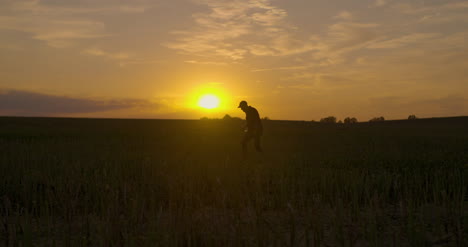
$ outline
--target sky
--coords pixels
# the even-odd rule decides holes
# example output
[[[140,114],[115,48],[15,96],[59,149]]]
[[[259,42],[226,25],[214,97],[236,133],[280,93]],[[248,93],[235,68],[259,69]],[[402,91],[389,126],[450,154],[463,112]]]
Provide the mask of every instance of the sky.
[[[381,115],[388,119],[403,119],[413,114],[420,118],[468,115],[468,1],[448,0],[234,0],[0,0],[0,116],[19,116],[198,119],[204,117],[222,118],[226,114],[242,118],[245,114],[237,108],[239,101],[244,100],[259,110],[261,117],[292,120],[317,120],[331,115],[338,118],[355,117],[362,122]],[[221,100],[220,108],[205,110],[196,105],[197,98],[206,93],[218,95]]]

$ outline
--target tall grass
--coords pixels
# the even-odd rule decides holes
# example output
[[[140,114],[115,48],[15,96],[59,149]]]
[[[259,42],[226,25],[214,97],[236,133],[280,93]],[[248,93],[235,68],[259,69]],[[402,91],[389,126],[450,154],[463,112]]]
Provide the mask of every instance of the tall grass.
[[[1,245],[8,246],[294,246],[466,246],[468,242],[468,165],[468,125],[466,119],[365,124],[347,126],[271,121],[265,123],[264,154],[251,153],[246,161],[241,160],[239,121],[98,120],[2,118],[0,133],[0,187]]]

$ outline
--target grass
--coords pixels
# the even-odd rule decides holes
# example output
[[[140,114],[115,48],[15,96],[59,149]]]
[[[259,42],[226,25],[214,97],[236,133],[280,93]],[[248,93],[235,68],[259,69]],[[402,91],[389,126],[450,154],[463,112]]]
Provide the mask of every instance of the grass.
[[[468,118],[455,118],[342,125],[331,125],[305,122],[265,121],[264,151],[262,155],[251,152],[247,161],[241,161],[241,122],[217,120],[195,121],[185,120],[120,120],[25,118],[0,118],[0,211],[0,245],[9,246],[285,246],[468,246]]]

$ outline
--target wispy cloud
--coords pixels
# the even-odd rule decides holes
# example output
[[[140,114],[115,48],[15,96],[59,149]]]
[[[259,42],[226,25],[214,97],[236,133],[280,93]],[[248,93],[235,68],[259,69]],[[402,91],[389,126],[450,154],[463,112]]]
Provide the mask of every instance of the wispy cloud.
[[[415,14],[434,13],[444,11],[459,11],[468,9],[468,1],[445,1],[441,2],[437,2],[432,4],[404,3],[397,3],[393,5],[393,8],[396,9],[402,13],[407,14]]]
[[[278,71],[285,70],[283,71],[298,70],[302,70],[310,68],[310,66],[286,66],[284,67],[279,67],[269,68],[265,68],[253,69],[252,72],[257,72],[274,71]]]
[[[354,17],[351,12],[343,11],[333,18],[338,22],[329,25],[328,32],[324,34],[314,34],[307,30],[301,30],[287,20],[288,14],[285,10],[273,5],[269,0],[238,1],[216,0],[196,1],[208,7],[210,12],[204,13],[198,13],[193,15],[196,26],[190,31],[177,31],[172,33],[178,37],[174,42],[166,44],[167,47],[177,50],[183,54],[214,58],[217,57],[226,58],[232,61],[240,60],[250,56],[269,57],[283,57],[310,53],[309,57],[315,63],[325,66],[343,62],[345,54],[364,47],[378,37],[374,30],[378,25],[374,23],[364,23],[353,21]],[[283,66],[280,70],[296,66]],[[257,72],[263,69],[256,69]]]
[[[80,7],[76,6],[70,7],[65,7],[59,4],[47,4],[37,0],[31,0],[27,1],[21,0],[16,1],[9,1],[1,4],[4,11],[0,18],[0,29],[16,30],[32,34],[32,38],[46,42],[49,46],[61,48],[73,45],[79,40],[100,38],[111,35],[106,30],[106,25],[101,21],[96,20],[90,17],[90,14],[105,14],[140,13],[145,11],[153,5],[146,4],[110,5],[99,5],[97,2],[88,4],[88,7]]]
[[[26,16],[0,16],[0,29],[5,29],[16,30],[24,32],[31,33],[34,39],[44,41],[50,46],[60,48],[67,47],[74,44],[76,40],[97,38],[107,36],[105,30],[105,26],[103,23],[89,20],[55,19],[44,18],[32,15],[28,15]]]
[[[449,15],[444,15],[439,12],[437,13],[433,13],[425,15],[419,19],[420,24],[421,23],[428,24],[445,24],[454,23],[454,22],[464,24],[468,23],[468,13],[453,13]]]
[[[87,48],[89,49],[84,49],[82,52],[84,55],[100,57],[104,59],[112,60],[117,62],[119,66],[124,67],[130,65],[137,65],[150,64],[163,63],[165,62],[161,60],[153,59],[137,58],[134,54],[127,52],[116,52],[106,51],[102,49],[98,48]]]
[[[206,61],[191,60],[187,60],[183,62],[190,64],[207,65],[211,65],[224,66],[228,64],[224,62],[222,62]]]
[[[362,43],[374,39],[377,35],[374,29],[380,25],[373,23],[346,22],[341,22],[333,24],[329,27],[328,39],[336,44],[336,46],[346,46],[352,43]]]
[[[430,42],[431,39],[436,38],[441,36],[441,34],[437,33],[413,33],[415,34],[411,34],[396,38],[387,40],[377,41],[373,43],[368,46],[367,47],[371,49],[384,49],[397,48],[402,47],[407,45],[416,44],[423,42]]]
[[[196,26],[192,31],[181,31],[173,32],[173,34],[179,36],[176,41],[166,44],[167,47],[178,50],[183,53],[207,56],[205,55],[225,57],[234,60],[244,59],[248,54],[259,56],[280,56],[301,53],[315,49],[307,42],[295,37],[297,34],[296,27],[286,21],[288,15],[285,10],[275,6],[268,0],[256,0],[248,1],[238,0],[234,1],[228,0],[204,0],[196,2],[209,7],[209,12],[194,14],[193,16]]]
[[[33,13],[37,15],[62,15],[85,14],[93,13],[104,14],[127,13],[140,13],[144,12],[150,8],[154,6],[154,4],[145,4],[132,2],[128,4],[108,4],[104,1],[88,2],[83,6],[79,6],[67,7],[62,4],[50,5],[45,4],[40,0],[20,0],[16,1],[12,1],[11,8],[16,11],[20,11]]]
[[[376,0],[374,4],[374,5],[378,7],[384,6],[389,2],[386,0]]]
[[[353,18],[353,14],[348,11],[341,11],[339,14],[334,17],[334,19],[350,20],[354,19]]]
[[[88,48],[90,49],[86,49],[82,52],[85,54],[95,56],[102,57],[110,59],[122,60],[126,60],[131,57],[131,55],[127,53],[119,52],[113,53],[115,52],[108,52],[98,48]]]
[[[376,30],[379,25],[374,23],[346,22],[341,22],[335,23],[329,26],[328,33],[317,40],[322,48],[317,52],[312,55],[319,65],[323,66],[334,65],[344,62],[348,53],[361,49],[365,47],[376,40],[380,37]]]

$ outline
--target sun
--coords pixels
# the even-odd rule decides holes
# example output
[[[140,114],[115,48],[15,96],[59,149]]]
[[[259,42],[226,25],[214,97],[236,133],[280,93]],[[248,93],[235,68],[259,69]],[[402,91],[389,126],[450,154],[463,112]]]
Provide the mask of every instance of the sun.
[[[215,95],[210,94],[206,94],[206,95],[201,96],[198,102],[198,105],[203,108],[208,109],[213,109],[218,107],[220,103],[220,98]]]

